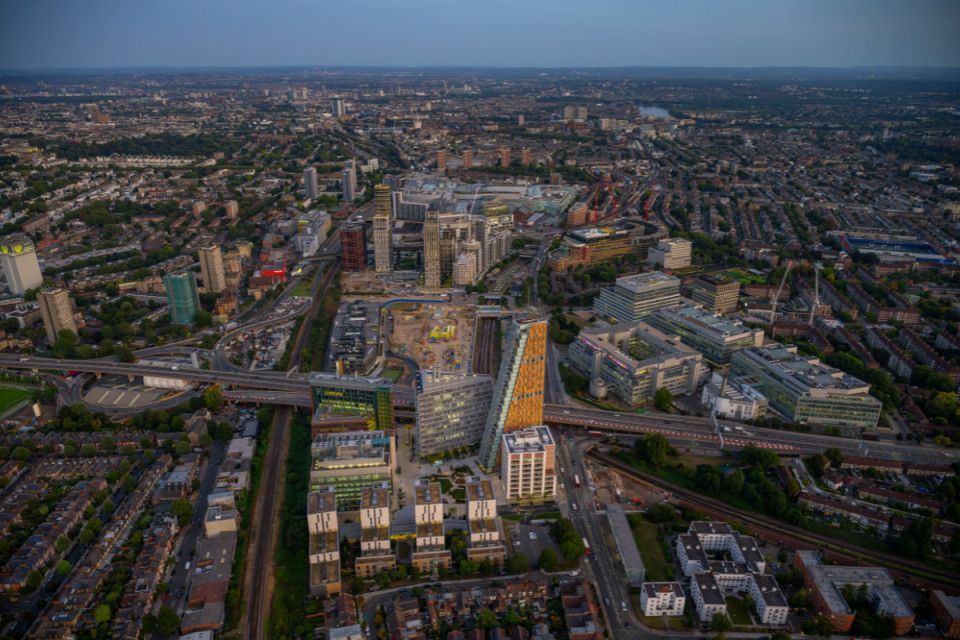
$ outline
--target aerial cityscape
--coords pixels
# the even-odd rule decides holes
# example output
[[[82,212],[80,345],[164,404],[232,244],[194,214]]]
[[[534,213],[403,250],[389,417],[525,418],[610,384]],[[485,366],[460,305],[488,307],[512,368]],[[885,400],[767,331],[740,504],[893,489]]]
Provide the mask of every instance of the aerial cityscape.
[[[502,50],[480,59],[471,48],[490,18],[456,6],[435,28],[466,21],[461,51],[445,32],[432,52],[421,43],[396,51],[334,33],[309,56],[291,24],[289,51],[265,16],[260,50],[239,36],[258,30],[244,1],[225,22],[239,40],[232,58],[220,32],[202,47],[160,10],[120,6],[88,33],[90,17],[68,6],[44,28],[40,7],[4,7],[0,92],[0,640],[53,639],[593,640],[620,639],[960,638],[960,42],[960,12],[952,3],[923,2],[912,19],[888,2],[842,47],[807,48],[761,22],[793,19],[825,38],[831,30],[789,4],[760,11],[744,39],[710,54],[697,35],[714,16],[712,2],[676,42],[659,42],[682,66],[634,54],[621,30],[579,9],[543,18],[520,47],[516,26],[503,26]],[[576,25],[597,51],[558,48],[542,32]],[[155,43],[143,29],[153,19],[183,41]],[[375,14],[368,31],[386,38],[391,18]],[[879,46],[890,25],[902,26],[904,43]],[[625,25],[643,21],[640,8],[618,7]],[[683,23],[663,8],[647,26]],[[96,38],[116,32],[127,58]],[[736,6],[721,22],[730,28],[750,12]],[[769,59],[749,52],[783,37]],[[853,30],[859,18],[838,9],[837,22]],[[202,5],[196,27],[217,22]]]

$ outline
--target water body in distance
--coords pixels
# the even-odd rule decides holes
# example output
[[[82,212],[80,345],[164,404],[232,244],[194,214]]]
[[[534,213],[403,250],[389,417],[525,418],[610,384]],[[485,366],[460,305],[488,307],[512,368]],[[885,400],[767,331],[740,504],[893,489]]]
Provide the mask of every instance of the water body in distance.
[[[652,106],[640,105],[636,108],[642,113],[646,115],[663,118],[673,118],[669,111],[660,107]]]

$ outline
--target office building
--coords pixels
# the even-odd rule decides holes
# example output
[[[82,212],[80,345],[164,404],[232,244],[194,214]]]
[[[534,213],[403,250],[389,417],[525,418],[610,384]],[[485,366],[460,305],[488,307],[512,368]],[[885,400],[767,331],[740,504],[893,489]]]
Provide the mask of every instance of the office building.
[[[464,150],[462,154],[462,167],[464,170],[468,170],[472,169],[473,155],[472,150]]]
[[[625,276],[617,279],[614,287],[602,289],[594,304],[594,313],[598,316],[615,323],[631,323],[641,319],[658,309],[678,304],[680,297],[679,293],[680,279],[658,271],[653,271],[630,276]]]
[[[332,486],[321,490],[308,493],[307,518],[309,538],[308,547],[308,561],[309,565],[308,576],[310,593],[314,596],[329,597],[339,594],[341,590],[339,536],[336,493]]]
[[[314,200],[318,198],[319,192],[316,167],[309,167],[303,171],[303,178],[305,197]]]
[[[680,583],[674,582],[647,582],[642,585],[641,598],[641,607],[643,615],[651,617],[668,616],[683,616],[686,602],[686,596]]]
[[[368,375],[376,365],[379,346],[379,306],[361,301],[356,303],[343,303],[339,308],[331,331],[329,362],[332,366],[332,370],[339,374],[353,374]]]
[[[391,494],[390,486],[384,483],[375,483],[362,489],[361,493],[360,510],[361,537],[360,542],[361,556],[355,559],[355,567],[358,577],[371,578],[382,571],[390,571],[396,567],[396,556],[391,553],[389,498]]]
[[[814,356],[798,355],[796,346],[777,344],[746,349],[736,352],[732,359],[731,372],[739,382],[748,384],[768,399],[770,408],[791,422],[805,424],[866,429],[875,429],[883,403],[869,394],[869,384],[821,362]]]
[[[556,472],[555,461],[556,445],[547,426],[539,425],[503,434],[501,449],[501,479],[507,501],[514,504],[521,503],[538,504],[552,499],[556,493]]]
[[[601,379],[617,398],[634,407],[652,398],[658,389],[667,387],[674,395],[691,394],[706,380],[709,370],[699,352],[683,343],[678,336],[668,335],[641,321],[612,326],[584,328],[570,347],[568,357],[575,367],[592,380]]]
[[[201,247],[198,252],[202,278],[204,285],[208,292],[218,293],[226,289],[226,281],[222,255],[220,247],[215,246]]]
[[[870,598],[875,604],[878,615],[891,617],[895,623],[895,635],[903,635],[913,627],[915,613],[903,597],[887,569],[878,567],[825,565],[817,552],[808,550],[798,550],[794,557],[794,565],[803,572],[805,586],[813,592],[814,607],[831,619],[837,632],[846,633],[850,631],[857,614],[841,593],[844,586],[849,585],[859,588],[865,584]]]
[[[691,266],[692,242],[681,238],[667,238],[659,241],[656,246],[649,248],[646,263],[659,269],[677,269]]]
[[[506,555],[506,549],[500,526],[500,521],[497,515],[497,505],[493,487],[490,480],[477,477],[468,477],[466,482],[468,543],[467,558],[480,562],[489,559],[501,567]]]
[[[429,573],[441,567],[449,568],[452,560],[451,552],[445,549],[445,542],[443,522],[443,497],[439,483],[421,479],[415,482],[414,512],[416,531],[416,540],[415,549],[411,556],[411,564],[422,573]]]
[[[544,377],[547,342],[547,320],[535,317],[515,317],[509,330],[494,390],[491,410],[486,418],[478,462],[484,469],[491,470],[497,466],[501,448],[501,440],[504,433],[542,424]]]
[[[334,98],[332,101],[332,109],[334,117],[342,117],[346,115],[347,111],[346,112],[345,102],[343,98]]]
[[[447,167],[447,150],[438,150],[436,153],[436,168],[438,172],[444,172]]]
[[[426,219],[423,229],[424,253],[424,285],[429,288],[436,288],[441,286],[440,234],[440,227],[438,215],[438,211],[429,209],[426,213]]]
[[[709,310],[721,314],[733,312],[737,310],[740,282],[726,276],[707,275],[698,277],[694,282],[692,290],[692,300]]]
[[[422,369],[418,374],[416,390],[417,458],[429,461],[448,452],[471,451],[479,445],[488,413],[492,404],[494,381],[493,376],[467,373],[442,373],[438,368],[431,371]]]
[[[687,304],[682,304],[677,306],[662,308],[649,315],[646,320],[649,324],[666,333],[678,335],[683,343],[699,351],[707,362],[719,369],[724,369],[729,366],[733,353],[745,348],[763,345],[764,333],[762,329],[752,329],[745,327],[741,321],[727,318],[699,307]]]
[[[7,285],[10,292],[15,295],[21,295],[29,289],[34,289],[40,287],[43,281],[34,245],[30,239],[24,237],[16,239],[4,239],[0,245],[0,265],[6,278]]]
[[[394,470],[397,464],[394,438],[389,431],[354,431],[348,432],[324,433],[315,438],[311,445],[310,490],[314,491],[328,487],[336,488],[337,508],[341,511],[353,511],[360,508],[362,490],[374,483],[390,488],[393,484]]]
[[[374,214],[373,223],[375,268],[378,273],[387,273],[392,271],[393,247],[392,239],[393,227],[393,222],[391,214],[391,205],[390,190],[388,186],[382,184],[374,186]]]
[[[315,372],[310,374],[309,380],[312,394],[312,404],[314,413],[338,414],[360,416],[366,418],[369,431],[380,430],[392,432],[394,428],[393,395],[391,381],[385,378],[348,376]]]
[[[67,290],[58,288],[37,292],[37,300],[43,322],[48,338],[51,343],[55,342],[60,331],[68,330],[77,335],[77,326],[75,321],[72,302]]]
[[[362,271],[366,263],[366,230],[362,218],[357,218],[345,223],[340,229],[340,237],[341,255],[343,262],[343,269],[347,271]]]
[[[407,220],[417,222],[423,222],[426,218],[426,212],[430,206],[435,200],[434,196],[424,195],[410,194],[397,190],[391,193],[392,205],[393,209],[392,214],[395,220]]]
[[[356,182],[354,169],[346,168],[341,171],[341,180],[342,198],[344,202],[352,203],[356,196]]]
[[[178,325],[192,325],[200,308],[198,293],[195,275],[192,271],[179,270],[166,274],[163,278],[170,310],[171,322]]]

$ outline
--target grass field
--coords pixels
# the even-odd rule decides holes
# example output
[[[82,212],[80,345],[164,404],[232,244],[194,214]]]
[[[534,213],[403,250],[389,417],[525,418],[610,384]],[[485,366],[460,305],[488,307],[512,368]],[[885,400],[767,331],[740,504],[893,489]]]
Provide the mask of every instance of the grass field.
[[[292,296],[308,297],[312,294],[313,287],[317,273],[315,268],[305,275],[291,293]]]
[[[33,391],[12,388],[0,387],[0,414],[24,400],[32,397],[34,393]]]
[[[400,377],[403,373],[403,370],[398,368],[386,368],[382,372],[380,376],[391,380],[391,382],[396,383],[399,381]]]
[[[742,599],[733,597],[727,597],[726,600],[728,614],[733,624],[743,626],[753,624],[745,603]]]
[[[643,521],[640,526],[634,529],[634,535],[637,547],[641,554],[646,573],[647,581],[673,581],[673,569],[667,562],[662,545],[657,536],[657,525]]]

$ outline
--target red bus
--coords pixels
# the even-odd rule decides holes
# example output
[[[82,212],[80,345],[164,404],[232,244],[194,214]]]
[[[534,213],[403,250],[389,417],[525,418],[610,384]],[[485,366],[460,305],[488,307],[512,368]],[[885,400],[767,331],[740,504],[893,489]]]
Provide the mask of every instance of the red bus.
[[[588,436],[595,437],[604,437],[604,433],[600,431],[588,431]]]
[[[585,548],[585,554],[589,556],[590,554],[591,556],[591,549],[589,544],[586,538],[583,538],[582,541]]]
[[[579,475],[575,475],[574,481],[575,479],[575,488],[579,489],[580,487],[581,489],[581,484],[580,480]]]

